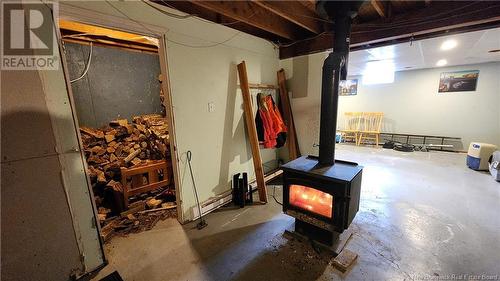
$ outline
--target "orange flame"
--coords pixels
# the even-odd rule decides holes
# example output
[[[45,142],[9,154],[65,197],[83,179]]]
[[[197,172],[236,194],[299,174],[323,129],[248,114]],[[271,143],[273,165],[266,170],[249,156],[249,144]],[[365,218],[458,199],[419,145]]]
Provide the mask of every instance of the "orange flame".
[[[290,200],[290,204],[299,208],[330,218],[332,218],[333,202],[333,196],[329,194],[310,187],[299,185],[290,185],[289,196]]]

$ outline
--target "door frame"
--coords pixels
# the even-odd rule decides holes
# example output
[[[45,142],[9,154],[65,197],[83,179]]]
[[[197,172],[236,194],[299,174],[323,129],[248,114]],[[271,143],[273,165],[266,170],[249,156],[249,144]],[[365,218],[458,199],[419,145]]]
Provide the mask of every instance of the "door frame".
[[[71,3],[59,3],[59,19],[61,19],[123,31],[157,38],[159,42],[158,50],[158,54],[160,62],[160,71],[161,87],[164,94],[164,104],[166,111],[166,116],[168,124],[169,136],[169,141],[176,196],[177,214],[177,219],[180,223],[184,222],[182,207],[182,195],[180,186],[179,159],[176,142],[174,114],[173,110],[170,81],[170,76],[168,70],[167,43],[166,38],[167,28],[122,18],[84,9],[79,7],[72,6]],[[76,125],[78,126],[78,120],[75,108],[73,95],[67,68],[65,65],[66,59],[64,51],[61,51],[61,58],[70,100]],[[58,24],[57,23],[58,43],[62,45],[62,41]],[[78,135],[81,154],[84,158],[83,150],[83,146],[79,133]],[[89,192],[93,195],[89,180],[88,185]],[[98,228],[100,234],[100,227],[98,223]],[[96,208],[93,202],[93,208]]]

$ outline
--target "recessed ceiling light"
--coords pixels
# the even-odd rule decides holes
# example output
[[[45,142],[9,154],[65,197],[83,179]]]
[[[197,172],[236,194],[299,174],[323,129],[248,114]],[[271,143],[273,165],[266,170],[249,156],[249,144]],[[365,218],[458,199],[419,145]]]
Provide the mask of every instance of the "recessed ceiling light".
[[[449,50],[454,48],[458,45],[457,41],[453,40],[449,39],[451,40],[448,40],[444,41],[441,45],[441,50]]]
[[[445,59],[439,59],[441,60],[437,61],[436,66],[441,67],[439,66],[443,66],[447,64],[447,60]]]

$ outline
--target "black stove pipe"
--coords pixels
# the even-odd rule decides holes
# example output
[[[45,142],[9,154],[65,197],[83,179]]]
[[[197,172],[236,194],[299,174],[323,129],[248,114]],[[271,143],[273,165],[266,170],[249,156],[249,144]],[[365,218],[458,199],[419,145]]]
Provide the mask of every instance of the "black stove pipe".
[[[352,8],[350,1],[338,1],[331,7],[325,7],[334,20],[334,38],[333,51],[325,60],[323,65],[322,74],[321,105],[320,130],[319,159],[319,164],[325,166],[330,165],[334,165],[335,160],[335,147],[336,129],[338,109],[339,83],[340,80],[345,80],[347,75],[347,69],[350,37]]]

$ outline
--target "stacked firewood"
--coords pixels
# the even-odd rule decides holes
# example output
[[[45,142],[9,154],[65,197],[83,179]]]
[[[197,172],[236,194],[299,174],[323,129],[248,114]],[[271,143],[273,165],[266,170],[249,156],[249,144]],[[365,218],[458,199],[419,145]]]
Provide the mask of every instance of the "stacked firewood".
[[[140,164],[145,160],[154,160],[165,159],[169,156],[168,137],[168,126],[165,118],[158,115],[145,115],[132,118],[134,122],[130,125],[126,119],[115,120],[110,122],[109,126],[99,129],[94,129],[86,127],[80,128],[86,158],[89,165],[89,175],[93,181],[102,182],[115,178],[115,171],[121,167],[128,167]]]
[[[121,167],[129,168],[134,166],[147,164],[153,160],[170,159],[169,145],[168,124],[165,118],[160,115],[151,114],[134,117],[132,123],[125,119],[111,121],[108,126],[98,129],[82,127],[80,129],[84,150],[88,165],[88,172],[94,192],[96,204],[98,208],[98,215],[101,225],[105,225],[112,218],[120,215],[124,210],[121,200],[123,191],[123,187],[121,183]],[[167,193],[171,198],[174,191],[162,190],[154,194],[146,194],[138,196],[138,200],[150,200],[159,194]]]

